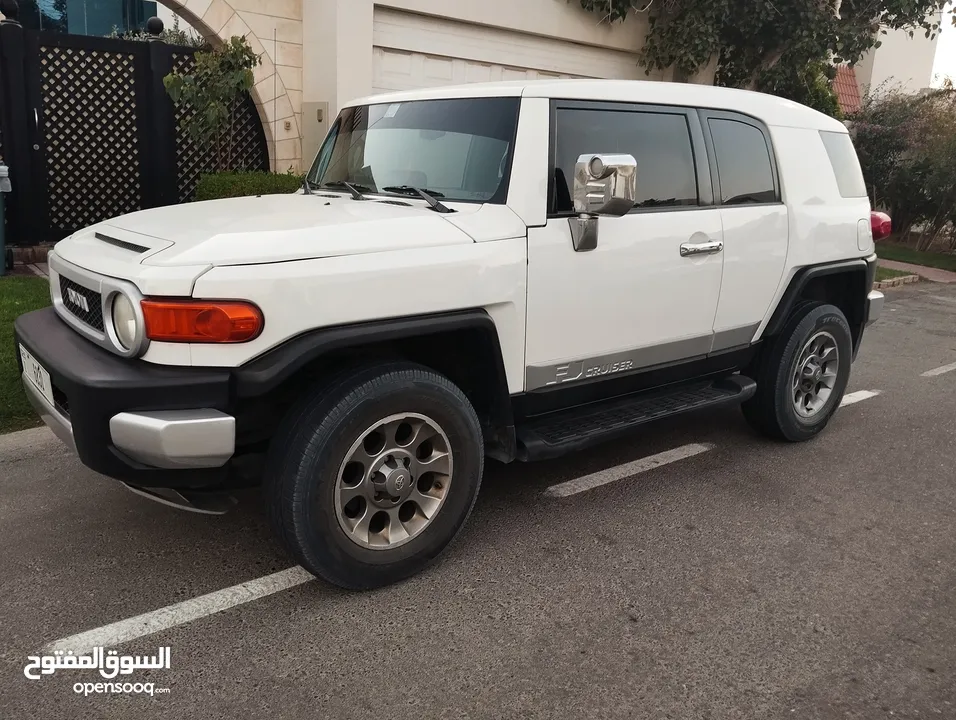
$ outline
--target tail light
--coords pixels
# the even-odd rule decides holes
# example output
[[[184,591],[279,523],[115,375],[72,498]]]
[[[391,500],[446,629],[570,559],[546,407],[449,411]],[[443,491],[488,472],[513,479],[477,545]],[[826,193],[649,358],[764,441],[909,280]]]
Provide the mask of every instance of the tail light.
[[[141,302],[145,323],[147,337],[151,340],[166,342],[205,343],[240,343],[250,341],[260,334],[264,325],[264,319],[260,309],[251,303],[240,301],[206,301],[152,300],[146,299]]]
[[[884,212],[876,211],[871,211],[871,224],[873,239],[875,241],[879,241],[889,237],[892,231],[892,222],[890,216]]]

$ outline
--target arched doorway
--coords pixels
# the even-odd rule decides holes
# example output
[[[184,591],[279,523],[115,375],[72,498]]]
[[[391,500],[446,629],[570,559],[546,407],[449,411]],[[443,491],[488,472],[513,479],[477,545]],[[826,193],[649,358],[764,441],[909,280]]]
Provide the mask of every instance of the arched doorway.
[[[261,55],[261,64],[255,71],[255,84],[252,95],[263,123],[273,169],[283,173],[291,167],[297,170],[302,166],[301,135],[301,79],[302,63],[301,40],[301,19],[272,17],[269,0],[260,0],[261,12],[251,13],[236,10],[229,0],[157,0],[163,5],[179,15],[214,45],[221,44],[233,36],[245,36],[254,52]],[[285,69],[287,77],[298,78],[299,89],[288,89],[280,67]],[[285,39],[298,39],[298,44],[274,37],[269,31],[282,27]],[[251,27],[247,20],[253,21],[256,28]]]

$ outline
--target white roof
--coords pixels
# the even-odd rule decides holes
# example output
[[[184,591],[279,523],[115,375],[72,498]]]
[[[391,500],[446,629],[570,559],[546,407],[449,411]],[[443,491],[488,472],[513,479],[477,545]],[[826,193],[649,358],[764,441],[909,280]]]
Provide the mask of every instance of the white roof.
[[[663,105],[675,105],[735,111],[748,114],[762,120],[768,125],[798,127],[847,133],[846,127],[839,121],[801,104],[772,95],[744,90],[686,83],[674,83],[654,81],[557,79],[553,80],[494,82],[427,88],[376,95],[350,101],[348,105],[376,104],[431,99],[492,97],[524,97],[613,102],[635,102]]]

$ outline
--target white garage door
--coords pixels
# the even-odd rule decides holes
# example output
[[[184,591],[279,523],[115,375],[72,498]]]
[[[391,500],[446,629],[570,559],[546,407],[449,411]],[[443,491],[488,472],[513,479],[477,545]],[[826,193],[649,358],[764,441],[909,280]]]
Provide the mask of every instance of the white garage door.
[[[373,79],[374,93],[473,82],[569,77],[647,79],[634,54],[454,21],[417,15],[378,7],[374,17]]]

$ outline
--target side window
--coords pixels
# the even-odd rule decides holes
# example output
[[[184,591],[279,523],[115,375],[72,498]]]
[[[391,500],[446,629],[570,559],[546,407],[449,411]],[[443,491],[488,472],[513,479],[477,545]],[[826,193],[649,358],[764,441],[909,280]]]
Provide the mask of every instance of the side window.
[[[847,133],[819,131],[833,169],[841,196],[845,198],[862,198],[868,195],[860,164],[851,139]]]
[[[638,166],[636,208],[693,206],[698,204],[698,187],[690,134],[685,114],[676,113],[641,112],[628,110],[615,111],[577,109],[558,109],[557,114],[553,208],[556,213],[573,212],[573,182],[575,165],[579,157],[586,154],[630,154],[636,158]]]
[[[773,168],[767,143],[763,132],[753,125],[733,120],[709,118],[709,125],[714,145],[723,204],[728,205],[754,203],[771,203],[777,200],[774,182]]]

